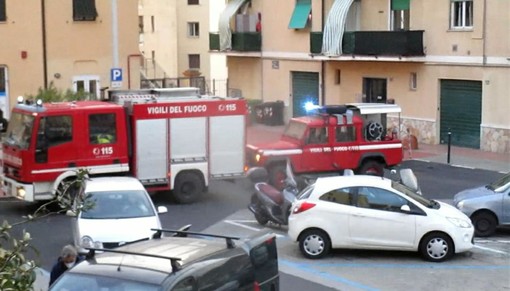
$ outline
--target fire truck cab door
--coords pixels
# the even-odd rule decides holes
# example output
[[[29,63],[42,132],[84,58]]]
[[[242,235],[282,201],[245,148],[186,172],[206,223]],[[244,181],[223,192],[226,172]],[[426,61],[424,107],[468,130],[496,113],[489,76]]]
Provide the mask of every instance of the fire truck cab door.
[[[356,126],[351,124],[345,124],[341,125],[337,125],[334,129],[333,157],[336,166],[341,169],[352,169],[356,167],[360,157],[359,144],[356,139],[358,135]]]
[[[64,114],[44,116],[39,119],[35,149],[34,173],[41,175],[47,175],[54,172],[54,169],[65,169],[75,165],[77,157],[77,150],[75,142],[79,129],[76,125],[76,116],[69,114],[65,115]]]
[[[310,127],[307,132],[305,138],[303,149],[302,158],[302,169],[306,169],[312,171],[328,171],[333,169],[331,161],[332,153],[331,154],[330,134],[328,131],[328,127],[323,126],[321,127]]]

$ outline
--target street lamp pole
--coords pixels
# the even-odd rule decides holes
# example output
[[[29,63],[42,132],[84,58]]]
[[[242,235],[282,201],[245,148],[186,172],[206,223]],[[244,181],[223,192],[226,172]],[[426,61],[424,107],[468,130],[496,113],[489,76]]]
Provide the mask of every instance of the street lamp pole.
[[[112,16],[112,50],[113,64],[113,68],[117,68],[119,67],[119,63],[118,42],[118,17],[117,4],[117,0],[111,0]]]

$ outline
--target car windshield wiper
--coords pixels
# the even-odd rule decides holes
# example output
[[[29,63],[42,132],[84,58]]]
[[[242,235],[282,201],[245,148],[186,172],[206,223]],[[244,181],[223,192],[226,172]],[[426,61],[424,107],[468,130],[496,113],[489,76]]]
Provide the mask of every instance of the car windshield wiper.
[[[491,185],[489,184],[485,186],[485,188],[493,191],[496,189]]]

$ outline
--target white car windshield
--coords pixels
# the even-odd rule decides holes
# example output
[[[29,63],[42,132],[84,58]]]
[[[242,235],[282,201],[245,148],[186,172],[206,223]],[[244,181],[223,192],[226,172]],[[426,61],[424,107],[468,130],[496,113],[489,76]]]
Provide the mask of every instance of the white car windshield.
[[[34,116],[28,114],[24,114],[16,112],[13,112],[10,121],[6,135],[6,143],[12,146],[16,146],[22,149],[27,149],[30,145],[32,135],[32,131],[34,122]]]
[[[69,291],[79,290],[81,291],[85,290],[124,291],[138,290],[151,291],[161,290],[159,286],[143,282],[137,282],[116,278],[94,275],[90,275],[71,273],[66,273],[52,286],[50,290]]]
[[[305,123],[294,121],[290,121],[283,134],[285,136],[295,139],[301,140],[306,132],[307,126]]]
[[[89,199],[94,202],[94,206],[92,208],[85,211],[81,214],[81,218],[88,219],[107,219],[130,218],[154,216],[155,214],[153,207],[146,192],[142,190],[127,190],[125,191],[106,191],[86,193],[91,195]]]
[[[430,200],[415,192],[408,187],[404,185],[394,181],[392,181],[392,188],[402,193],[423,205],[429,208],[432,208],[437,209],[441,206],[436,201],[432,200]]]

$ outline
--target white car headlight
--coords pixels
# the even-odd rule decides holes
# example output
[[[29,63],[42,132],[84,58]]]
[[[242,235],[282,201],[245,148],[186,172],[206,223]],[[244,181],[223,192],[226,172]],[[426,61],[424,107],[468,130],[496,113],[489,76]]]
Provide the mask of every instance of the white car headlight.
[[[103,246],[102,242],[98,241],[94,241],[90,236],[83,236],[80,241],[80,246],[83,248],[103,248]]]
[[[451,217],[446,217],[448,220],[449,221],[456,226],[462,228],[470,228],[472,226],[470,222],[462,219]]]

